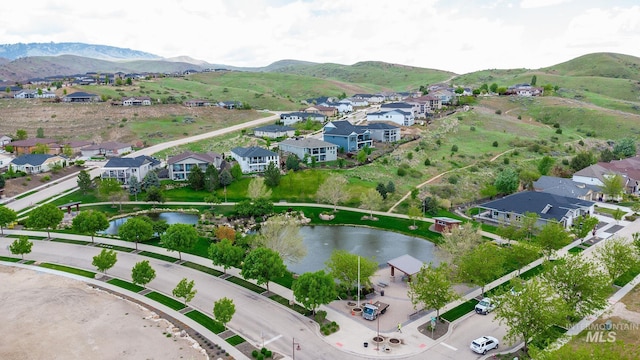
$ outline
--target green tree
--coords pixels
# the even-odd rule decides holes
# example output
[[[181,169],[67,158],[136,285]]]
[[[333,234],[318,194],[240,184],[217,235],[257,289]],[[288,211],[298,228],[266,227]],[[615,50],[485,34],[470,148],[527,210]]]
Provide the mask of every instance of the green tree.
[[[154,171],[149,171],[145,176],[143,179],[143,183],[142,185],[143,189],[147,190],[154,187],[159,188],[160,188],[161,184],[156,172]]]
[[[42,143],[36,143],[31,153],[34,154],[49,154],[50,149],[49,145]]]
[[[94,242],[94,237],[97,232],[105,230],[109,227],[109,222],[105,214],[99,211],[95,210],[85,210],[80,212],[72,219],[72,228],[77,232],[90,235],[92,243]]]
[[[5,187],[6,183],[6,181],[4,175],[0,174],[0,189],[3,189]]]
[[[498,194],[498,190],[494,184],[486,183],[480,190],[480,194],[482,197],[491,199],[497,195]]]
[[[585,168],[595,163],[596,161],[595,157],[590,152],[584,151],[579,153],[571,159],[569,166],[576,172]]]
[[[226,298],[228,297],[224,297],[214,302],[213,313],[216,320],[222,323],[226,330],[226,324],[231,321],[232,318],[235,313],[235,306],[232,299]]]
[[[306,309],[310,310],[315,314],[317,309],[322,305],[328,304],[337,298],[336,286],[332,276],[323,270],[320,270],[316,272],[308,272],[303,274],[293,282],[292,287],[293,293],[296,300],[303,305]]]
[[[505,338],[513,342],[520,341],[524,341],[524,352],[528,351],[528,346],[532,338],[536,336],[544,333],[553,325],[558,324],[563,322],[566,315],[566,307],[560,298],[555,296],[554,289],[538,278],[535,277],[524,283],[517,296],[513,296],[510,292],[505,293],[497,298],[499,305],[495,310],[496,318],[502,324],[506,324],[508,329]]]
[[[151,266],[148,260],[144,260],[140,262],[137,262],[132,269],[132,275],[131,273],[132,280],[134,284],[139,284],[146,288],[146,285],[152,281],[156,276],[156,272]]]
[[[555,163],[555,159],[549,156],[544,156],[538,163],[537,167],[538,171],[541,175],[548,175],[550,171]]]
[[[151,187],[147,189],[146,196],[146,201],[148,202],[152,202],[163,203],[165,200],[164,194],[161,188],[159,187]]]
[[[285,163],[286,169],[289,170],[298,171],[300,167],[300,162],[297,156],[295,155],[289,155],[286,160]]]
[[[177,223],[169,226],[166,232],[161,237],[161,244],[169,251],[177,251],[179,254],[179,258],[181,261],[181,252],[190,250],[194,247],[198,239],[198,234],[196,229],[192,225]]]
[[[264,173],[264,176],[265,184],[270,187],[275,187],[279,185],[281,178],[280,170],[274,162],[270,162],[267,167],[267,168]]]
[[[416,220],[422,216],[422,213],[418,207],[414,205],[413,205],[408,209],[407,214],[409,217],[413,222],[413,228],[416,228]]]
[[[530,83],[531,86],[536,86],[537,80],[537,76],[535,75],[533,75]]]
[[[256,200],[260,198],[270,198],[272,194],[272,190],[268,188],[265,184],[265,179],[261,177],[254,177],[249,183],[247,191],[247,196],[252,200]]]
[[[540,247],[545,258],[548,259],[555,253],[555,251],[569,244],[571,240],[569,233],[567,232],[562,224],[556,221],[552,221],[546,224],[540,231],[535,240],[536,244]]]
[[[83,169],[78,174],[77,184],[80,190],[83,194],[87,194],[91,189],[93,184],[90,175],[87,171]]]
[[[243,174],[242,170],[239,164],[238,163],[234,163],[236,164],[232,165],[230,170],[229,171],[229,172],[233,179],[238,180],[242,178]]]
[[[379,193],[383,200],[386,200],[387,196],[387,190],[385,184],[381,182],[379,182],[376,187],[376,191]]]
[[[595,227],[599,221],[596,217],[592,217],[587,215],[575,220],[571,230],[571,232],[575,237],[577,239],[582,239],[586,237]]]
[[[202,171],[199,166],[194,166],[189,173],[187,179],[188,184],[193,190],[198,191],[204,189],[205,185],[205,175]]]
[[[0,234],[4,236],[3,228],[14,222],[17,218],[17,214],[13,209],[9,208],[4,205],[0,205]]]
[[[360,284],[363,286],[370,286],[371,284],[370,278],[374,275],[378,268],[377,262],[371,259],[352,254],[345,250],[333,250],[329,258],[325,263],[330,275],[342,285],[346,286],[350,294],[351,289],[355,288],[358,282],[358,260],[360,257]]]
[[[220,174],[219,181],[221,186],[225,187],[231,184],[233,180],[234,177],[231,174],[228,169],[224,169]]]
[[[281,257],[276,251],[263,247],[261,248],[257,248],[249,252],[244,261],[241,271],[241,275],[246,279],[254,279],[258,285],[266,284],[268,292],[269,290],[269,282],[274,279],[284,276],[287,270]]]
[[[189,282],[187,278],[182,278],[172,292],[175,297],[184,299],[184,305],[186,306],[188,302],[190,302],[195,296],[198,291],[194,289],[195,283],[194,279]]]
[[[317,191],[316,196],[318,202],[328,203],[334,206],[334,213],[337,209],[337,205],[345,201],[350,197],[346,189],[347,181],[345,177],[338,175],[327,178],[320,186]]]
[[[393,181],[389,181],[387,184],[386,189],[387,193],[395,193],[396,187],[395,188],[395,183]]]
[[[208,252],[209,257],[212,261],[213,265],[218,266],[222,266],[225,274],[227,269],[233,267],[240,267],[245,254],[244,250],[240,246],[235,246],[231,240],[225,238],[216,243],[212,243],[209,247]]]
[[[540,253],[540,249],[536,246],[532,244],[525,242],[512,242],[505,250],[505,262],[510,265],[505,267],[513,268],[511,267],[518,269],[517,274],[519,275],[522,268],[535,260],[539,257]]]
[[[634,267],[639,266],[639,257],[638,252],[632,243],[623,238],[617,237],[606,239],[604,243],[594,250],[594,255],[599,261],[607,272],[612,281],[618,278]]]
[[[141,193],[141,184],[138,180],[138,178],[134,175],[133,175],[129,178],[128,185],[129,194],[134,196],[136,202],[137,200],[138,202],[138,194]]]
[[[540,174],[534,170],[527,170],[523,169],[519,174],[519,178],[522,185],[523,189],[530,190],[534,190],[533,183],[539,179],[540,178]]]
[[[495,180],[494,185],[498,192],[504,194],[510,194],[514,192],[518,189],[519,183],[519,177],[517,172],[511,167],[508,167],[503,170],[497,175]]]
[[[102,249],[102,251],[97,255],[93,257],[92,265],[96,267],[100,271],[106,274],[106,271],[114,266],[117,261],[117,255],[114,250]]]
[[[489,88],[489,90],[493,93],[497,93],[498,91],[498,84],[496,83],[492,83]]]
[[[62,220],[64,216],[63,212],[54,205],[50,203],[48,203],[35,208],[31,211],[25,225],[29,228],[37,229],[38,230],[42,229],[46,229],[47,231],[48,238],[51,238],[50,234],[50,230],[55,228],[59,225]]]
[[[28,137],[26,130],[22,129],[18,129],[16,132],[16,140],[26,140]]]
[[[617,141],[614,145],[613,149],[613,153],[617,159],[621,159],[636,156],[637,152],[637,149],[635,141],[633,138],[627,138],[623,138]]]
[[[141,217],[131,217],[123,224],[118,228],[118,235],[122,240],[131,242],[135,242],[136,251],[138,249],[138,243],[147,241],[153,237],[154,232],[152,224]]]
[[[382,196],[374,189],[367,189],[361,196],[361,208],[369,210],[370,214],[370,219],[373,219],[373,211],[379,209],[383,202]]]
[[[437,245],[440,250],[444,252],[447,259],[453,260],[461,258],[470,252],[482,243],[482,237],[479,227],[470,225],[468,226],[459,226],[451,228],[450,231],[444,233],[441,242]]]
[[[614,154],[609,148],[604,148],[600,153],[599,157],[599,161],[604,162],[609,162],[615,159],[616,158]]]
[[[36,138],[43,138],[45,137],[44,130],[42,127],[38,127],[36,133]]]
[[[553,262],[546,263],[545,268],[542,274],[543,279],[551,286],[555,294],[560,297],[572,314],[569,314],[575,319],[580,319],[591,314],[597,310],[604,309],[608,304],[608,298],[610,294],[611,285],[611,281],[608,277],[600,268],[597,264],[588,260],[583,256],[574,254],[570,254]]]
[[[455,260],[456,265],[458,266],[457,271],[458,278],[465,282],[468,282],[480,286],[482,295],[484,297],[484,290],[485,286],[503,274],[505,270],[505,257],[504,250],[491,242],[485,242],[474,248],[469,252],[460,258]]]
[[[256,241],[256,245],[268,248],[277,252],[284,261],[294,263],[298,262],[307,255],[307,250],[304,244],[302,235],[300,233],[300,226],[296,219],[285,214],[280,214],[271,217],[261,225]]]
[[[12,242],[9,246],[9,250],[12,254],[17,255],[17,254],[21,255],[23,261],[24,259],[24,254],[30,253],[34,242],[29,241],[28,236],[24,235],[20,235],[19,238]]]
[[[220,183],[219,176],[220,175],[218,170],[213,164],[209,164],[205,170],[204,179],[204,184],[205,190],[211,192],[215,190],[219,187]]]
[[[110,200],[113,195],[122,191],[122,185],[117,179],[113,178],[107,178],[103,179],[99,179],[97,187],[98,193],[100,198],[104,200]]]
[[[624,180],[620,174],[614,173],[616,174],[608,174],[602,177],[602,181],[603,185],[601,187],[602,192],[607,196],[609,200],[617,200],[623,194],[624,188]]]
[[[364,164],[367,160],[367,153],[364,149],[360,149],[356,155],[356,160],[359,162],[357,163]]]
[[[458,299],[459,296],[454,289],[450,278],[451,270],[446,263],[441,263],[437,268],[431,264],[423,265],[419,272],[412,277],[412,281],[409,284],[409,288],[408,295],[415,309],[417,309],[418,305],[422,304],[425,309],[436,309],[436,318],[439,318],[440,310],[446,305]]]

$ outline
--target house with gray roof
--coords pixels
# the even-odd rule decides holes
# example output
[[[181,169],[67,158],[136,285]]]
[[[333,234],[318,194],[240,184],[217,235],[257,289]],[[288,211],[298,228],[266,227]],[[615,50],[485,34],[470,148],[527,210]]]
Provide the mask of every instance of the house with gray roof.
[[[388,111],[383,111],[368,113],[366,119],[367,117],[367,122],[374,122],[381,121],[392,122],[401,126],[412,126],[415,122],[415,117],[413,113],[409,111],[395,109]]]
[[[160,167],[161,163],[159,160],[149,156],[142,155],[137,157],[124,157],[120,158],[116,157],[109,159],[102,169],[101,176],[102,179],[106,179],[110,178],[118,180],[123,185],[128,185],[131,176],[135,176],[139,182],[142,182],[147,173]]]
[[[65,157],[57,155],[41,154],[25,154],[15,158],[9,163],[9,167],[14,171],[21,171],[28,174],[35,174],[50,171],[55,165],[64,166],[66,159]]]
[[[247,173],[264,172],[270,163],[274,163],[277,168],[279,168],[280,162],[279,155],[276,153],[266,149],[254,146],[246,148],[242,147],[237,147],[231,150],[231,155],[234,160],[237,161],[240,166],[243,173]]]
[[[534,190],[567,197],[572,197],[584,200],[596,201],[602,197],[602,190],[600,186],[587,184],[574,181],[571,179],[549,176],[543,175],[533,183]]]
[[[593,215],[594,211],[595,202],[576,198],[557,195],[551,193],[534,191],[523,191],[492,201],[479,205],[480,210],[479,214],[474,217],[476,220],[483,221],[499,225],[509,225],[522,219],[526,213],[533,213],[539,215],[537,226],[543,227],[550,222],[556,221],[562,224],[565,228],[569,229],[573,224],[575,219],[584,215]]]
[[[372,147],[373,143],[370,130],[364,126],[356,126],[347,121],[333,121],[325,125],[323,129],[323,141],[337,145],[339,150],[341,148],[346,152],[356,152],[366,146]]]
[[[613,160],[609,162],[599,162],[589,166],[573,174],[572,180],[589,185],[603,186],[608,177],[616,175],[620,175],[623,181],[624,189],[624,193],[635,195],[640,195],[640,157],[637,156],[619,160]]]
[[[337,160],[338,146],[328,142],[313,138],[303,138],[299,139],[288,139],[283,141],[278,144],[279,148],[282,152],[294,154],[301,160],[311,163],[314,158],[316,162],[324,162]]]
[[[289,126],[277,125],[268,125],[266,126],[258,127],[253,129],[254,135],[258,137],[265,138],[275,139],[285,137],[291,137],[295,135],[295,128]]]
[[[111,157],[115,157],[125,155],[132,152],[132,148],[131,144],[122,143],[116,142],[103,142],[105,143],[94,144],[81,148],[81,155],[84,157],[91,157],[98,156]]]
[[[327,116],[323,114],[314,112],[305,112],[299,111],[297,112],[284,113],[280,115],[280,119],[283,125],[289,125],[300,122],[303,122],[307,120],[322,122],[326,121]]]
[[[69,102],[73,103],[82,102],[95,102],[100,101],[100,97],[98,95],[90,93],[84,92],[75,92],[67,95],[62,98],[63,103],[64,102]]]
[[[223,160],[222,155],[213,152],[203,153],[196,153],[187,151],[178,155],[170,157],[167,161],[169,179],[179,181],[187,180],[189,174],[193,168],[198,167],[204,172],[205,172],[208,166],[212,165],[219,169]]]
[[[368,129],[369,129],[372,140],[382,142],[392,142],[399,141],[401,137],[400,129],[398,126],[389,124],[385,122],[376,122],[363,125]]]

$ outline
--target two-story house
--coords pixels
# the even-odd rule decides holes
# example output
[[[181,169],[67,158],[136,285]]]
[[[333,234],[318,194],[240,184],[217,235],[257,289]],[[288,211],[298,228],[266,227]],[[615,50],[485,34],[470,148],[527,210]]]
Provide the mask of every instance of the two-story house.
[[[367,122],[375,122],[379,121],[392,122],[401,126],[412,126],[415,122],[415,115],[411,112],[395,109],[397,110],[385,111],[373,112],[367,114]]]
[[[339,150],[341,148],[347,152],[355,152],[367,146],[371,147],[373,143],[370,130],[368,128],[361,126],[356,126],[347,121],[334,121],[325,125],[323,129],[323,140],[330,143],[337,145]]]
[[[283,125],[290,125],[295,123],[307,121],[308,120],[320,122],[324,122],[327,118],[327,116],[323,114],[319,113],[311,112],[293,112],[289,113],[284,113],[280,115],[280,119]]]
[[[300,139],[288,139],[279,143],[279,148],[282,152],[294,154],[300,159],[310,163],[315,159],[315,161],[320,162],[335,161],[337,158],[338,146],[328,142],[313,138],[304,138]]]
[[[265,138],[275,139],[285,137],[291,137],[295,135],[296,129],[292,127],[283,125],[265,125],[267,126],[258,127],[253,129],[254,136],[258,137]]]
[[[125,186],[129,184],[129,180],[131,176],[135,176],[139,182],[142,182],[147,173],[159,167],[161,163],[157,159],[147,156],[142,155],[137,157],[110,158],[102,169],[101,178],[106,179],[110,178],[115,179]]]
[[[205,172],[208,166],[212,165],[219,169],[223,160],[222,155],[213,152],[205,153],[184,152],[184,153],[171,157],[167,161],[169,179],[181,181],[187,179],[189,174],[193,168],[198,167],[204,172]]]
[[[278,169],[280,162],[279,155],[276,153],[266,149],[254,146],[247,148],[241,147],[237,147],[231,150],[231,156],[240,166],[243,173],[263,172],[268,168],[269,163],[273,163]]]

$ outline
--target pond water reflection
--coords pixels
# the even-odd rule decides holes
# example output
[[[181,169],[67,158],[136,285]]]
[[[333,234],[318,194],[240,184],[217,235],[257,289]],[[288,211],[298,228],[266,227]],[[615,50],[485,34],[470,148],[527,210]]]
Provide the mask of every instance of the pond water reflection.
[[[191,214],[176,212],[163,212],[159,213],[148,213],[144,215],[148,217],[155,221],[162,220],[166,221],[169,225],[177,223],[192,224],[196,224],[198,220],[199,216],[195,214]],[[131,216],[112,220],[110,220],[109,227],[102,233],[110,235],[117,235],[119,227],[127,221]]]

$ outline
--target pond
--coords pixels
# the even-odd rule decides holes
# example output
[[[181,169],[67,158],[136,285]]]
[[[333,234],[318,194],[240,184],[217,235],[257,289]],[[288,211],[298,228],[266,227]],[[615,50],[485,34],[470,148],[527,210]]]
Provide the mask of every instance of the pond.
[[[381,265],[394,258],[408,254],[426,263],[432,262],[436,266],[440,261],[434,244],[427,240],[392,232],[363,227],[347,226],[303,226],[300,231],[307,249],[307,256],[298,263],[286,263],[289,270],[299,274],[321,270],[326,268],[325,264],[334,249],[343,250],[368,258],[372,258]]]
[[[169,225],[177,223],[192,224],[196,224],[198,220],[199,216],[196,214],[191,214],[176,212],[163,212],[159,213],[150,213],[144,214],[149,217],[155,221],[162,220],[166,221]],[[127,221],[131,216],[117,219],[110,221],[109,226],[103,233],[110,235],[117,235],[119,227]]]

